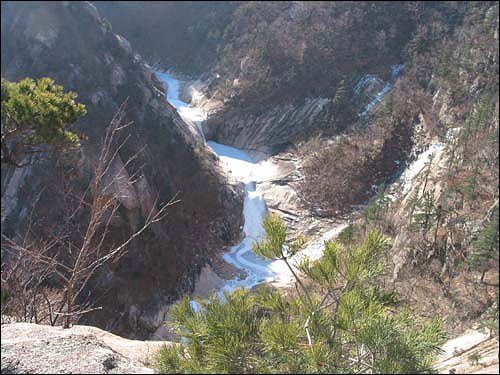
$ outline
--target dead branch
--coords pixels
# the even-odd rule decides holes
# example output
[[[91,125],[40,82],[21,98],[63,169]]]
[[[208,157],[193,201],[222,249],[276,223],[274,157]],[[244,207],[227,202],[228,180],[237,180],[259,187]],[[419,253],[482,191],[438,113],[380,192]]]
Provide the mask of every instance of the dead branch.
[[[120,260],[127,252],[130,244],[154,224],[164,219],[170,206],[178,202],[177,194],[161,206],[157,195],[142,225],[121,242],[105,249],[106,240],[109,236],[112,219],[116,216],[124,198],[119,187],[124,186],[132,188],[141,176],[142,166],[132,173],[128,174],[127,169],[144,151],[144,147],[131,156],[115,171],[112,166],[120,158],[119,154],[131,136],[126,136],[119,144],[115,144],[122,131],[132,125],[132,123],[123,124],[126,101],[110,122],[103,139],[100,153],[95,165],[94,176],[83,193],[77,194],[69,188],[67,175],[61,170],[61,184],[65,207],[63,223],[46,238],[37,238],[32,227],[35,221],[33,214],[42,192],[38,194],[22,242],[18,243],[15,239],[9,238],[2,234],[2,240],[6,250],[15,260],[8,278],[22,288],[23,292],[20,296],[20,302],[23,318],[27,320],[27,309],[30,302],[31,314],[38,322],[39,316],[38,295],[49,310],[46,314],[51,324],[55,324],[59,315],[65,317],[64,327],[68,328],[78,316],[101,309],[88,301],[83,304],[78,305],[82,292],[99,269],[105,265]],[[53,303],[42,288],[53,275],[57,276],[65,295],[63,302],[58,309],[53,309]],[[23,282],[16,275],[24,260],[28,260]],[[86,215],[88,220],[82,223],[78,218]],[[4,273],[2,264],[2,284],[4,284]],[[39,268],[44,272],[33,272]],[[32,289],[32,294],[26,293]]]

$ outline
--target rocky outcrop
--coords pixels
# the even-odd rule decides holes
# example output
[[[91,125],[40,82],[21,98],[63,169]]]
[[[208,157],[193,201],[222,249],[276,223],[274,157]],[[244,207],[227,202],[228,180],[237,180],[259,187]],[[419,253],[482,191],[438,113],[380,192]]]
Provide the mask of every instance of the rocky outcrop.
[[[305,206],[298,193],[299,189],[298,185],[303,177],[301,170],[301,161],[299,156],[293,152],[286,152],[271,157],[261,162],[266,164],[265,170],[274,170],[271,176],[259,176],[256,180],[256,189],[257,193],[262,194],[269,212],[277,214],[285,221],[287,225],[289,238],[293,239],[300,235],[305,235],[310,240],[319,238],[327,231],[332,229],[337,223],[333,220],[316,216]]]
[[[116,373],[129,373],[140,374],[155,373],[151,367],[156,352],[164,345],[171,345],[171,342],[129,340],[94,327],[77,325],[69,329],[25,323],[2,324],[1,349],[1,370],[2,374],[31,373],[46,373],[51,374],[72,373],[93,374]]]
[[[252,112],[245,112],[240,109],[232,111],[226,111],[214,114],[202,125],[207,139],[249,151],[267,154],[274,154],[289,146],[299,133],[303,132],[328,101],[326,98],[307,98],[300,104],[289,103],[270,108],[260,113]]]
[[[300,102],[290,100],[288,103],[275,106],[268,106],[261,110],[248,110],[240,108],[232,109],[227,107],[213,96],[210,100],[203,99],[203,91],[207,91],[211,81],[207,80],[204,85],[199,82],[194,82],[189,90],[184,90],[186,97],[203,106],[207,112],[211,113],[208,119],[203,125],[206,138],[251,152],[258,156],[277,154],[298,140],[300,136],[308,133],[325,106],[329,103],[330,99],[321,97],[307,98]],[[367,74],[363,75],[355,74],[351,81],[352,91],[351,104],[358,112],[359,116],[363,122],[369,121],[370,113],[391,89],[398,76],[404,68],[404,65],[393,65],[391,77],[385,81],[375,75]]]
[[[217,162],[217,156],[210,152],[166,100],[165,88],[148,65],[144,64],[126,39],[112,32],[110,24],[100,16],[95,7],[87,2],[1,2],[1,71],[4,78],[13,82],[26,77],[50,77],[66,89],[79,93],[78,100],[86,105],[88,114],[76,124],[76,129],[83,134],[82,148],[74,160],[68,162],[48,160],[38,162],[28,169],[14,170],[2,167],[2,206],[7,210],[1,214],[8,225],[2,225],[3,233],[14,235],[22,225],[34,202],[39,202],[36,211],[40,218],[39,224],[52,223],[55,231],[60,223],[63,202],[56,193],[59,180],[57,170],[62,164],[76,172],[70,186],[78,194],[88,185],[93,173],[93,166],[106,126],[121,104],[127,99],[125,122],[134,122],[127,130],[129,138],[111,169],[130,175],[143,165],[137,184],[133,186],[114,186],[122,195],[120,219],[113,222],[108,239],[111,243],[126,238],[144,218],[158,196],[159,202],[167,202],[176,194],[180,202],[169,208],[167,218],[131,244],[128,254],[118,262],[107,267],[93,281],[93,293],[103,310],[89,317],[87,322],[128,336],[147,337],[162,321],[161,309],[182,291],[192,290],[194,278],[216,250],[237,240],[242,222],[242,188],[229,184]],[[119,167],[140,150],[143,150],[134,163],[123,170]]]
[[[453,339],[448,341],[443,347],[443,353],[439,356],[435,362],[434,369],[436,373],[475,374],[499,374],[499,345],[497,340],[486,333],[475,330],[470,330],[462,335]]]

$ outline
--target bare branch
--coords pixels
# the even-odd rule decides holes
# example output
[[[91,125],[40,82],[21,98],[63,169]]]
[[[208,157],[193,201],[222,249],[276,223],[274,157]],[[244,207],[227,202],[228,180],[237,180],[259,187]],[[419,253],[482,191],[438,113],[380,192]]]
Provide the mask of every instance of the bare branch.
[[[115,262],[120,259],[127,253],[128,245],[155,223],[159,222],[166,216],[168,207],[179,202],[176,194],[165,204],[159,206],[159,197],[156,196],[143,224],[118,245],[105,249],[106,240],[109,236],[111,224],[121,206],[120,202],[123,198],[118,188],[111,188],[115,183],[131,187],[142,177],[143,165],[130,173],[126,170],[135,162],[144,151],[144,147],[133,154],[115,171],[112,166],[131,136],[127,136],[116,146],[115,141],[119,134],[133,123],[122,124],[125,112],[125,101],[111,121],[105,133],[94,171],[94,176],[82,194],[70,190],[67,175],[61,169],[60,186],[63,194],[64,212],[63,226],[58,228],[45,239],[36,239],[32,226],[36,221],[34,217],[35,206],[40,198],[42,191],[38,196],[29,218],[29,222],[22,243],[2,235],[2,240],[6,245],[6,250],[18,258],[16,267],[20,267],[23,257],[31,262],[22,287],[26,290],[35,287],[34,294],[27,298],[26,292],[22,296],[23,315],[26,320],[29,314],[26,307],[30,306],[32,315],[36,320],[49,318],[51,324],[56,324],[58,317],[65,317],[64,327],[70,327],[73,318],[102,308],[94,306],[89,300],[82,302],[82,293],[91,278],[99,268],[110,262]],[[39,291],[51,275],[57,275],[63,288],[65,296],[56,310],[44,290]],[[45,314],[38,311],[38,293],[46,307]],[[83,213],[84,208],[88,213],[86,221],[73,220]]]

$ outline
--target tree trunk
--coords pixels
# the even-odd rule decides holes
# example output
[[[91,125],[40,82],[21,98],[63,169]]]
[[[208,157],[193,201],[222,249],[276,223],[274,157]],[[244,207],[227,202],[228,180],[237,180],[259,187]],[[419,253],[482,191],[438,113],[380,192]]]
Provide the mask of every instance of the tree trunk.
[[[66,298],[67,300],[67,314],[65,323],[64,328],[70,328],[71,319],[72,299],[72,289],[69,285],[67,288]]]

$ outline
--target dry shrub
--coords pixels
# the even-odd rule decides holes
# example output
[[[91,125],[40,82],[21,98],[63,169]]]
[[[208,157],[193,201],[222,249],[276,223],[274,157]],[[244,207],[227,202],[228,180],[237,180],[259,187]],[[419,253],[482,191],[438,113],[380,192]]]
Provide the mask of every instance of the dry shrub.
[[[331,140],[322,140],[318,137],[311,139],[299,147],[303,163],[302,172],[304,176],[299,186],[300,196],[309,208],[316,214],[322,216],[337,216],[349,213],[355,205],[365,204],[371,195],[376,191],[375,187],[395,174],[411,147],[412,126],[406,126],[412,123],[413,114],[387,117],[383,114],[379,114],[367,129],[353,129],[353,134],[344,135]]]

